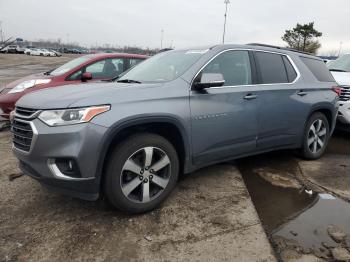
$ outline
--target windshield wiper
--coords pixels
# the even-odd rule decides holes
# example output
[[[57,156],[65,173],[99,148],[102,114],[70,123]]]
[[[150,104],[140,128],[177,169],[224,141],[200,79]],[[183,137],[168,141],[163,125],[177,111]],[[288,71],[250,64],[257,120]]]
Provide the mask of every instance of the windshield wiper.
[[[120,75],[109,79],[103,80],[101,81],[108,82],[113,82],[120,78]]]
[[[329,69],[329,71],[340,72],[347,72],[349,71],[338,69]]]
[[[116,82],[125,83],[134,83],[141,84],[141,82],[136,80],[128,79],[121,79],[123,80],[119,80]]]

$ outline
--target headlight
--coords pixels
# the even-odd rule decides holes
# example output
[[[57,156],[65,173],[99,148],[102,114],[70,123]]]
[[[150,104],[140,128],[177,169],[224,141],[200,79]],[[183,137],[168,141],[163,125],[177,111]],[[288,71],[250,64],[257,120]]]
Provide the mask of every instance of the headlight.
[[[41,112],[39,116],[39,119],[49,126],[58,126],[75,124],[88,122],[96,116],[109,110],[110,110],[110,105],[105,105],[103,106],[98,106],[83,108],[76,108],[61,110],[49,110]]]
[[[28,80],[23,82],[19,84],[9,91],[9,93],[16,93],[24,91],[26,89],[33,87],[37,85],[46,84],[52,81],[50,80],[52,79],[37,79],[35,80]]]

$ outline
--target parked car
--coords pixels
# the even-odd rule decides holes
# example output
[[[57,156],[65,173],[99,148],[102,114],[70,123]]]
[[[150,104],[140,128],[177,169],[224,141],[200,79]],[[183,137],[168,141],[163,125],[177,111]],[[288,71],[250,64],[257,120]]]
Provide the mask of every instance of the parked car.
[[[347,126],[350,125],[350,54],[345,54],[337,59],[328,63],[327,65],[333,76],[337,82],[340,86],[342,91],[340,96],[339,107],[338,119],[342,124]]]
[[[43,56],[44,54],[42,50],[37,48],[26,48],[24,52],[25,54],[35,56]]]
[[[63,56],[61,55],[63,54],[58,51],[53,49],[48,50],[52,52],[53,52],[55,56],[59,57]]]
[[[0,46],[0,53],[6,53],[7,51],[7,46],[1,45]]]
[[[9,53],[17,53],[17,49],[20,47],[17,45],[9,45],[7,48],[6,52]]]
[[[56,56],[56,53],[47,49],[39,49],[43,52],[43,56],[49,56],[53,57]]]
[[[147,56],[121,53],[115,53],[113,54],[101,54],[81,56],[53,70],[43,73],[36,74],[25,77],[10,83],[0,92],[0,107],[3,111],[0,115],[8,119],[11,111],[14,110],[16,101],[25,94],[41,89],[73,84],[80,84],[89,81],[99,81],[114,78],[136,64],[147,58]],[[32,49],[29,54],[36,55],[40,55],[41,49]]]
[[[297,149],[305,159],[317,159],[323,155],[335,125],[339,89],[329,71],[321,59],[307,54],[256,45],[218,45],[208,48],[167,51],[156,55],[133,68],[115,82],[69,86],[44,90],[26,95],[17,102],[12,130],[14,134],[14,153],[20,161],[20,167],[23,173],[37,179],[43,184],[67,194],[89,200],[96,200],[102,191],[114,206],[126,212],[135,213],[148,211],[158,206],[172,191],[180,173],[188,173],[209,165],[241,157],[279,149]]]

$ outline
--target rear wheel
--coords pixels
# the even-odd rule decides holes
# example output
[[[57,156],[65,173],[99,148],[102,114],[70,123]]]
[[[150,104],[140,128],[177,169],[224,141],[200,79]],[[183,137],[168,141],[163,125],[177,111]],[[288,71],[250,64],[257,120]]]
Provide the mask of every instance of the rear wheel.
[[[304,133],[303,145],[301,149],[301,154],[304,158],[312,160],[320,158],[324,153],[326,149],[330,137],[329,124],[327,119],[324,114],[320,112],[316,112],[310,117],[306,125]]]
[[[166,199],[175,186],[178,178],[179,168],[179,163],[177,153],[172,144],[164,138],[155,134],[141,134],[132,136],[117,146],[112,155],[106,171],[104,187],[107,198],[114,206],[123,211],[129,213],[142,213],[153,209]]]

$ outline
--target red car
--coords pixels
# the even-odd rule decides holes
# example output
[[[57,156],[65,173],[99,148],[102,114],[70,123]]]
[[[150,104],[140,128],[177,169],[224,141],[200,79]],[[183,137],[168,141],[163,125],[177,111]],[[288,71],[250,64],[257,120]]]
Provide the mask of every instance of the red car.
[[[17,100],[26,94],[40,89],[72,84],[79,84],[83,82],[105,80],[117,77],[118,75],[137,64],[149,56],[142,55],[119,53],[110,53],[108,54],[94,54],[82,56],[70,61],[63,65],[53,70],[43,73],[31,75],[20,79],[10,83],[0,92],[0,116],[9,119],[10,112],[14,110],[15,104]]]

